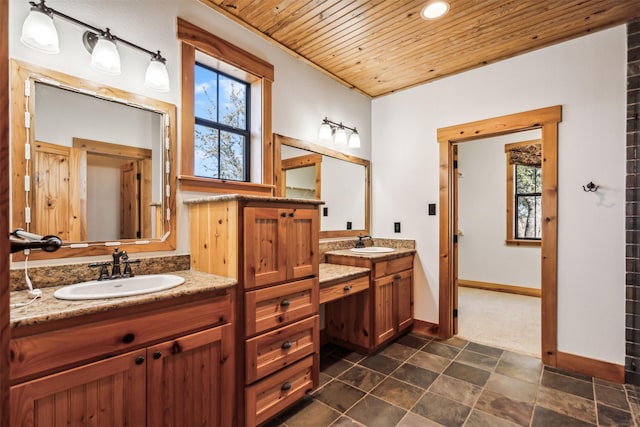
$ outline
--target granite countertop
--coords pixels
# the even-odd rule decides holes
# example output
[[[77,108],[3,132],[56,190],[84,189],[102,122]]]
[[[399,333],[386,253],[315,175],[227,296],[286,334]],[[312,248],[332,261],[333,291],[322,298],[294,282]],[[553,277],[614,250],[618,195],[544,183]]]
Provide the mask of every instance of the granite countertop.
[[[321,263],[319,266],[319,278],[320,288],[345,281],[364,276],[367,276],[370,272],[369,268],[358,267],[335,264]]]
[[[252,201],[275,202],[291,202],[316,205],[324,204],[324,201],[312,199],[291,198],[283,197],[277,197],[253,195],[235,194],[227,194],[223,195],[208,196],[190,199],[182,201],[185,204],[195,204],[211,202],[226,201],[236,200],[241,201]]]
[[[325,255],[334,255],[368,259],[377,261],[398,258],[411,254],[415,254],[416,250],[414,249],[399,248],[395,248],[392,252],[382,252],[364,253],[354,252],[349,249],[345,249],[325,252]]]
[[[235,286],[238,281],[229,278],[195,271],[186,270],[169,273],[185,278],[185,283],[165,291],[126,297],[91,300],[73,301],[56,299],[52,294],[62,286],[42,288],[42,298],[27,306],[10,309],[10,323],[12,328],[37,324],[95,313],[104,312],[120,308],[180,297],[218,289],[223,289]],[[13,291],[10,295],[10,303],[27,303],[30,299],[25,291]]]

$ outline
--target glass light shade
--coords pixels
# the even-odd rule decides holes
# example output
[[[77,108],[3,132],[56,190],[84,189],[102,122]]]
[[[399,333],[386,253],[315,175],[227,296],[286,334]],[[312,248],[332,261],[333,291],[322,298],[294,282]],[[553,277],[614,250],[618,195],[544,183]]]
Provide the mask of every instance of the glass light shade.
[[[331,128],[329,124],[325,122],[320,127],[318,135],[319,140],[324,141],[329,141],[331,140],[332,132]]]
[[[59,43],[57,31],[53,23],[53,18],[46,13],[36,8],[32,8],[22,27],[22,33],[20,39],[22,43],[33,49],[42,53],[53,54],[59,53]]]
[[[164,62],[155,58],[152,58],[145,74],[145,79],[144,86],[158,92],[169,92],[170,88],[170,84],[168,72]]]
[[[357,131],[354,131],[351,135],[349,139],[349,144],[348,142],[349,147],[354,148],[360,148],[361,144],[359,135]]]
[[[421,12],[421,16],[425,19],[435,19],[443,16],[449,11],[450,7],[449,3],[443,0],[436,0],[432,1],[429,1],[424,7]]]
[[[338,145],[343,145],[347,144],[347,137],[345,129],[340,127],[336,130],[335,137],[335,144]]]
[[[120,59],[115,43],[115,42],[107,38],[100,36],[93,49],[90,65],[94,70],[102,72],[106,74],[115,75],[121,74]]]

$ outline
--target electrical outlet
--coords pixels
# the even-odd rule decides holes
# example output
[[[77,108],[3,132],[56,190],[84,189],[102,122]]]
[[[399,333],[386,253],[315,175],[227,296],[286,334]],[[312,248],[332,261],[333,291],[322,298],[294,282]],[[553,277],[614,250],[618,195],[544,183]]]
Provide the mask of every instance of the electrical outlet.
[[[436,205],[435,203],[432,203],[428,204],[428,215],[433,216],[431,215],[436,215]]]
[[[352,228],[352,223],[353,222],[349,221],[347,223],[347,230],[351,230]]]
[[[323,216],[326,217],[328,216],[328,207],[323,207]]]
[[[396,233],[400,233],[401,231],[401,223],[399,222],[394,222],[394,232]]]

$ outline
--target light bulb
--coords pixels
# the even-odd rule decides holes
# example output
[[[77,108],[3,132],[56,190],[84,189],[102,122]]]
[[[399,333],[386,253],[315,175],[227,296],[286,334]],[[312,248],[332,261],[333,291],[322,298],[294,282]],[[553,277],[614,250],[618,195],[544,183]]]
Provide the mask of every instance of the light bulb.
[[[338,145],[343,145],[347,144],[347,138],[345,129],[342,127],[338,127],[335,134],[335,144]]]
[[[425,19],[435,19],[443,16],[449,11],[450,7],[449,3],[443,0],[436,0],[432,1],[429,1],[424,7],[421,12],[421,16]]]
[[[354,127],[354,131],[350,136],[348,145],[352,148],[360,148],[361,144],[360,139],[358,132],[357,132]]]
[[[104,36],[99,36],[99,37],[93,49],[90,66],[94,69],[103,73],[113,75],[121,75],[120,58],[114,41]]]
[[[169,77],[165,62],[154,55],[151,59],[145,74],[145,87],[160,92],[170,92],[170,84]]]
[[[320,127],[318,135],[319,140],[322,141],[327,142],[331,140],[332,132],[330,125],[326,122],[324,122]]]
[[[54,25],[52,15],[34,5],[23,24],[21,37],[20,38],[21,42],[31,48],[42,53],[53,54],[59,53],[59,43],[57,31]]]

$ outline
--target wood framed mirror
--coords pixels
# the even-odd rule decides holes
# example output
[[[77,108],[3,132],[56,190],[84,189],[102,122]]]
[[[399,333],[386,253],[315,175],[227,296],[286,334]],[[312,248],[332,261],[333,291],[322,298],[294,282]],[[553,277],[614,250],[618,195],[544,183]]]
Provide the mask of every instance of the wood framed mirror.
[[[11,229],[21,228],[39,235],[54,235],[62,238],[63,246],[55,252],[31,251],[29,259],[62,258],[110,254],[114,247],[122,247],[131,253],[172,250],[176,248],[175,186],[176,109],[174,105],[33,65],[13,60],[11,64],[11,156],[12,210]],[[24,259],[24,253],[15,253],[14,260]]]
[[[343,237],[352,237],[361,234],[370,234],[370,201],[371,197],[370,178],[371,168],[368,160],[345,154],[317,144],[286,136],[274,134],[274,181],[276,185],[276,196],[305,197],[323,200],[326,204],[321,207],[321,225],[320,238]],[[295,182],[307,182],[302,185],[292,185],[287,173],[292,170],[299,170],[309,168],[305,174],[307,178],[297,177]],[[304,187],[296,190],[292,187]],[[291,191],[286,188],[291,187]]]

